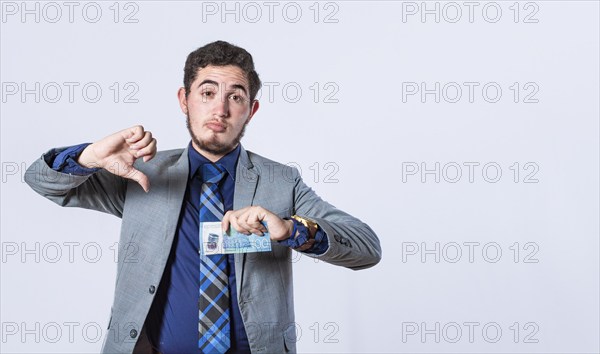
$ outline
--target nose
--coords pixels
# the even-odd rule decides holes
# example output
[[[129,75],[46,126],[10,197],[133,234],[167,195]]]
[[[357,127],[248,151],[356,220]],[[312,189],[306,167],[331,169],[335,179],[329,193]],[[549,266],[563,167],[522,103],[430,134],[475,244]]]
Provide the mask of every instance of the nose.
[[[214,111],[214,115],[225,118],[229,116],[229,102],[227,98],[225,97],[221,97],[220,99],[214,100],[215,102]]]

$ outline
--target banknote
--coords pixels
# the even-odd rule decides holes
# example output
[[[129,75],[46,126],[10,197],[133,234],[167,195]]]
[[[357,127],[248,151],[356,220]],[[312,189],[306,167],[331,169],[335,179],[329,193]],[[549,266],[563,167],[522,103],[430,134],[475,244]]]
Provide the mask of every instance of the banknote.
[[[200,222],[200,255],[228,254],[271,251],[271,243],[269,234],[265,233],[261,236],[255,234],[247,235],[239,233],[232,228],[226,233],[222,232],[221,222]],[[266,228],[266,223],[262,223],[264,224]]]

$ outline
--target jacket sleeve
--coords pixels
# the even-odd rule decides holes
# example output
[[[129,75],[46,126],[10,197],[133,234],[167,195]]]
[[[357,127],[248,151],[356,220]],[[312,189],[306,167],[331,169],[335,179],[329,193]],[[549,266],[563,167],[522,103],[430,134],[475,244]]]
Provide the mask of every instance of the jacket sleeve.
[[[70,207],[79,207],[103,212],[122,217],[127,185],[126,180],[103,169],[86,176],[81,176],[60,172],[52,169],[50,165],[54,157],[68,148],[64,147],[50,150],[35,161],[27,170],[25,174],[25,182],[37,193],[61,206]]]
[[[295,214],[307,217],[315,221],[327,234],[328,249],[322,254],[318,255],[307,253],[305,254],[335,265],[343,266],[355,270],[368,268],[377,264],[381,259],[382,253],[379,239],[371,228],[360,220],[336,208],[322,199],[309,187],[303,182],[298,172],[294,169],[295,176],[294,203]]]

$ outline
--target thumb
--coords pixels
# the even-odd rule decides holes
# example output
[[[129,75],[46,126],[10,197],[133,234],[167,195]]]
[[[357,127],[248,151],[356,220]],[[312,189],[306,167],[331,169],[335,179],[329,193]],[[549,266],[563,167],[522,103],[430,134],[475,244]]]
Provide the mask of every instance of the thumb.
[[[148,177],[142,172],[132,167],[130,167],[130,171],[124,177],[135,181],[143,188],[146,193],[149,191],[150,187],[150,183]]]
[[[222,231],[223,233],[227,233],[227,232],[229,229],[230,222],[229,220],[231,215],[231,211],[227,211],[223,217],[221,221]]]

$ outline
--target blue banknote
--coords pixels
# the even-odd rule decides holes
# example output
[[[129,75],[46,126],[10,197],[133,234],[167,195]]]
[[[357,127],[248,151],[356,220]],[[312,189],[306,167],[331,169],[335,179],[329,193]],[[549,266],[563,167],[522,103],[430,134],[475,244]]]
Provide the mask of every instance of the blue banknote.
[[[221,227],[221,222],[201,222],[199,231],[200,237],[200,244],[201,246],[199,251],[201,255],[228,254],[271,251],[271,242],[268,232],[261,236],[255,234],[247,235],[239,233],[231,227],[228,233],[223,233]]]

